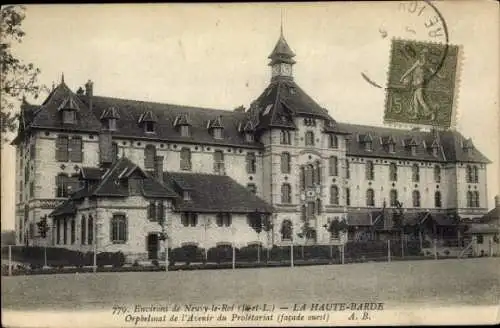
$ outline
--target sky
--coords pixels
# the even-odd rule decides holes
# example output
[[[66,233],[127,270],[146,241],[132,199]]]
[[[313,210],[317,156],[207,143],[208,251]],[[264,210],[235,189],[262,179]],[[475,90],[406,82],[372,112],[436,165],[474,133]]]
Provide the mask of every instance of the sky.
[[[494,207],[493,197],[500,193],[499,158],[500,149],[499,80],[499,51],[498,6],[492,1],[433,1],[443,20],[424,2],[414,2],[414,7],[395,2],[255,4],[44,5],[28,5],[23,25],[26,35],[22,43],[14,47],[15,53],[25,61],[32,62],[41,69],[40,82],[49,86],[59,82],[63,72],[67,86],[75,91],[89,79],[94,82],[94,94],[124,98],[231,110],[240,105],[248,106],[266,87],[270,80],[269,56],[279,36],[281,20],[286,40],[295,54],[294,80],[338,121],[383,126],[385,90],[371,85],[362,77],[361,72],[380,85],[386,85],[391,38],[424,40],[445,43],[447,39],[442,35],[431,38],[428,32],[435,27],[447,25],[449,43],[461,47],[455,100],[456,116],[454,128],[473,140],[476,147],[493,162],[488,167],[488,208]],[[1,215],[2,229],[13,229],[14,225],[15,155],[14,147],[8,145],[2,149],[2,202]],[[44,100],[46,94],[31,102],[39,103]]]

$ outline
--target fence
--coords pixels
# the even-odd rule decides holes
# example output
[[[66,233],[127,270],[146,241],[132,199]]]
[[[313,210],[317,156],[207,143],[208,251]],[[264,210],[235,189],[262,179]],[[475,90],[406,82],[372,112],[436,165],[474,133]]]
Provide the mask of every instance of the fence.
[[[166,269],[259,267],[264,266],[291,266],[325,264],[338,264],[372,262],[385,262],[406,260],[429,259],[458,258],[481,256],[498,256],[500,252],[499,245],[492,240],[479,243],[468,240],[449,239],[441,240],[388,240],[373,241],[349,241],[343,245],[298,245],[276,246],[269,248],[255,245],[238,248],[226,245],[205,249],[192,245],[169,249],[169,268],[164,267],[165,254],[159,253],[159,259],[149,261],[150,266]],[[91,267],[95,268],[107,266],[117,268],[127,266],[125,255],[120,252],[115,253],[105,252],[98,253],[95,258],[92,252],[83,253],[62,248],[42,247],[10,246],[2,248],[2,258],[8,262],[2,261],[2,274],[10,274],[19,264],[27,265],[32,269],[38,269],[44,267],[53,267],[61,269],[67,267]],[[144,264],[135,263],[131,266],[139,267]]]

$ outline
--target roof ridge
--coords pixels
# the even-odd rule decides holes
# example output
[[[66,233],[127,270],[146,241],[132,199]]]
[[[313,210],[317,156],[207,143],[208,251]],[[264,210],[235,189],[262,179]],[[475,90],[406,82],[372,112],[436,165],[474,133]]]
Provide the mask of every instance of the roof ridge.
[[[188,109],[201,110],[218,111],[216,112],[233,113],[246,114],[246,112],[236,112],[232,110],[228,109],[221,109],[208,107],[198,106],[194,106],[178,104],[168,102],[148,101],[135,99],[116,97],[96,95],[92,96],[95,98],[100,98],[112,100],[126,101],[138,103],[154,104],[159,105],[167,105],[171,106],[176,107],[179,109],[183,108]]]

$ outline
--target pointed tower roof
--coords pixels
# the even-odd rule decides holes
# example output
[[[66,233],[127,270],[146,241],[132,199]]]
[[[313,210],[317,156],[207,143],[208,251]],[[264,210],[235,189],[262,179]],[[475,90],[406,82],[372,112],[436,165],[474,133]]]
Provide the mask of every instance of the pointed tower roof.
[[[292,51],[284,37],[283,33],[283,29],[281,28],[280,36],[272,52],[268,57],[271,61],[268,65],[273,65],[276,63],[286,63],[293,64],[297,63],[291,58],[295,57],[295,53]]]

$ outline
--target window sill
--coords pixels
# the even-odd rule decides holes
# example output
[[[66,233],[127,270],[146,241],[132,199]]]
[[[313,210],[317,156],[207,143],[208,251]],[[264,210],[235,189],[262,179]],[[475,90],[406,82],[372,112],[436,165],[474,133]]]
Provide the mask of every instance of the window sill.
[[[112,244],[119,244],[117,245],[122,244],[126,244],[126,241],[112,241]]]

